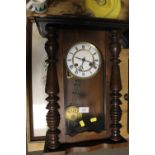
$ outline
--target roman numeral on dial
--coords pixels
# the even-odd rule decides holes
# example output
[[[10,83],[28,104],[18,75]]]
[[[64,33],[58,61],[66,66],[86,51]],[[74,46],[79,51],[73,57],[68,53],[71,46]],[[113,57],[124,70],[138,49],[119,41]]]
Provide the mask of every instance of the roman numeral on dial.
[[[79,48],[75,47],[76,51],[78,51],[78,49]]]
[[[86,73],[82,72],[82,76],[85,76],[85,74]]]
[[[68,66],[72,69],[73,67],[73,65]]]
[[[82,45],[82,49],[85,49],[85,45]]]

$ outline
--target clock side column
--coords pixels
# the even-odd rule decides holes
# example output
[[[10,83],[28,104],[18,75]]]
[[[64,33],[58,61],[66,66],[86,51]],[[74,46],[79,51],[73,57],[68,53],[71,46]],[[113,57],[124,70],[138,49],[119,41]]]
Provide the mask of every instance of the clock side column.
[[[110,88],[110,92],[111,102],[110,100],[111,106],[110,112],[111,120],[111,139],[114,141],[118,141],[122,138],[120,134],[120,132],[121,124],[119,123],[121,119],[122,111],[120,107],[121,102],[120,98],[121,96],[120,92],[122,88],[120,72],[119,62],[120,64],[119,55],[121,51],[121,46],[119,42],[119,31],[115,30],[113,30],[110,34],[111,40],[110,44],[111,60],[111,71]]]
[[[59,106],[58,102],[59,98],[57,94],[59,93],[59,87],[57,73],[56,63],[57,61],[56,56],[58,51],[57,32],[56,28],[50,26],[46,28],[47,32],[46,38],[48,39],[46,43],[45,44],[45,49],[47,53],[48,57],[49,58],[45,61],[48,63],[47,77],[46,82],[45,92],[49,95],[48,96],[46,99],[48,102],[46,109],[48,109],[47,115],[46,116],[47,124],[49,128],[46,134],[45,145],[49,149],[56,149],[58,148],[60,144],[59,139],[60,130],[58,128],[60,121],[60,115],[58,111],[59,107]]]

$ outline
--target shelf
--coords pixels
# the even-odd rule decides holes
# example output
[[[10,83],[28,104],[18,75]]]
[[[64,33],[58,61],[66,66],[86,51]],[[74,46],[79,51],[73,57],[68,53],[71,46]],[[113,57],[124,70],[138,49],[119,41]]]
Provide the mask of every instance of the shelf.
[[[32,18],[37,17],[41,17],[58,16],[85,16],[95,18],[92,14],[91,15],[87,9],[86,9],[84,4],[84,0],[80,0],[60,1],[60,0],[53,3],[50,3],[48,6],[48,11],[45,13],[40,13],[40,14],[33,12],[27,11],[27,17]],[[129,21],[128,20],[128,0],[122,0],[121,3],[121,11],[120,15],[117,20]]]

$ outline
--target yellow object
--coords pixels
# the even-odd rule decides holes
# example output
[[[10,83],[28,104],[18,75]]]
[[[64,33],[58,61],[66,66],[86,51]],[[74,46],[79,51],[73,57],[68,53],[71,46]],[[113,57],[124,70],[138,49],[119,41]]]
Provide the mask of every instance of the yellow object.
[[[82,117],[82,115],[79,111],[79,108],[75,106],[70,106],[66,108],[65,113],[65,118],[68,120],[74,121],[77,120],[77,119]]]
[[[82,119],[79,123],[81,127],[84,127],[85,125],[84,121]]]
[[[96,122],[98,120],[96,119],[98,118],[94,117],[90,119],[90,122]]]
[[[89,11],[90,10],[93,14],[93,15],[97,17],[112,18],[114,19],[119,17],[121,9],[121,0],[105,0],[103,3],[103,0],[85,0],[86,9]]]

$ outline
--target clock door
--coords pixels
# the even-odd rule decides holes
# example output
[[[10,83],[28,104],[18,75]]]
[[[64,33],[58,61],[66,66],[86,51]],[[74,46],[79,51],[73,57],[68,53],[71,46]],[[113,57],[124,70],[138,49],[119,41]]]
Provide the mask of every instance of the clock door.
[[[64,117],[63,119],[65,128],[64,131],[64,138],[66,142],[75,142],[87,140],[98,139],[102,139],[110,136],[109,127],[109,96],[108,91],[109,81],[106,79],[109,79],[109,72],[108,63],[106,59],[107,55],[107,44],[106,40],[107,34],[103,32],[80,30],[63,30],[60,34],[60,51],[63,55],[63,66],[64,100]],[[80,74],[80,68],[83,62],[83,72],[87,65],[91,68],[94,61],[92,61],[91,57],[83,52],[76,54],[74,58],[79,60],[75,61],[76,63],[68,65],[67,66],[68,54],[73,47],[75,51],[78,50],[76,45],[80,43],[78,47],[80,51],[83,48],[85,48],[88,50],[88,46],[84,43],[90,43],[97,51],[101,60],[95,64],[100,65],[96,70],[96,72],[94,68],[94,74],[91,76],[86,76],[82,77],[82,71]],[[77,76],[69,67],[72,65],[76,65],[79,73]],[[92,49],[92,55],[94,52]],[[81,49],[79,48],[81,45]]]

